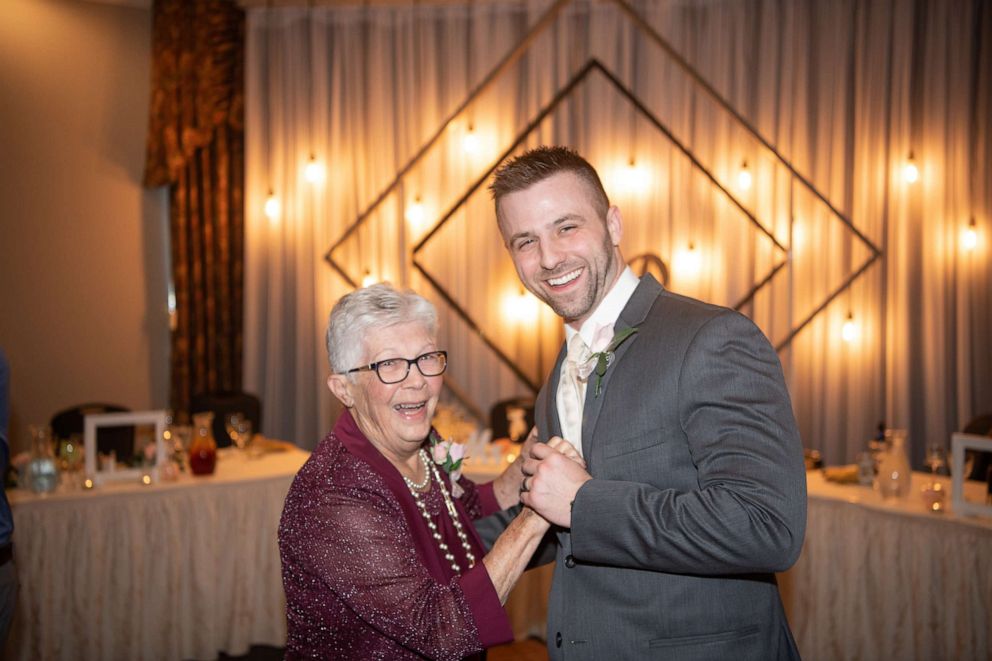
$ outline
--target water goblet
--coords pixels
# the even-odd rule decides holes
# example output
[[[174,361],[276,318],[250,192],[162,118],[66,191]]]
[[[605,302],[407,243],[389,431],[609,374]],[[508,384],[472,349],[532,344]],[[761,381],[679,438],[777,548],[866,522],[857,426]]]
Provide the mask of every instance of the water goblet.
[[[251,421],[243,416],[238,422],[235,428],[234,442],[239,451],[245,451],[250,443],[253,437]]]
[[[240,412],[232,412],[225,416],[225,430],[230,439],[233,444],[237,445],[238,428],[240,427],[244,419],[244,415]]]
[[[932,477],[935,477],[946,464],[946,456],[944,444],[932,442],[927,444],[924,464],[930,468]]]

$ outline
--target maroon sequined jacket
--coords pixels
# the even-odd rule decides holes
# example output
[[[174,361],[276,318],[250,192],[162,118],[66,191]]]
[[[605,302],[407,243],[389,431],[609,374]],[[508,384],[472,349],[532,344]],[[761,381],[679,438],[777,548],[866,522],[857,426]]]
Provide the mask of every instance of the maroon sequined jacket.
[[[322,441],[295,478],[287,496],[279,528],[279,544],[287,606],[288,633],[286,658],[357,659],[461,659],[476,655],[486,647],[512,640],[510,624],[481,560],[486,552],[469,521],[498,510],[491,484],[477,486],[463,477],[459,482],[466,492],[454,502],[478,562],[458,576],[443,558],[400,474],[361,433],[348,411],[343,412],[332,432]],[[427,509],[461,568],[468,564],[436,483],[423,499]]]

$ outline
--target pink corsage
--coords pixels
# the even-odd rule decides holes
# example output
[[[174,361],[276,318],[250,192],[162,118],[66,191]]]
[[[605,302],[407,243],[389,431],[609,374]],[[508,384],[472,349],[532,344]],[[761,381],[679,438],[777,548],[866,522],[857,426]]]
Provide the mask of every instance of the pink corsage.
[[[464,492],[463,488],[458,484],[458,480],[461,475],[461,468],[464,457],[464,446],[451,440],[443,440],[433,429],[430,436],[432,458],[435,462],[449,474],[451,485],[451,492],[453,497],[458,498],[462,496]]]

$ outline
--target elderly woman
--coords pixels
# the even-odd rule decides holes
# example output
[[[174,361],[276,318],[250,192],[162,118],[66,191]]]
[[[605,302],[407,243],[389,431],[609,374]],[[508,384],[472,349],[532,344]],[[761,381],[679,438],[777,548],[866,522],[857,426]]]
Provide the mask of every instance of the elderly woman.
[[[460,659],[480,654],[486,647],[513,639],[502,604],[549,526],[543,518],[525,507],[487,553],[470,521],[517,504],[523,475],[516,463],[490,484],[476,485],[463,477],[454,483],[432,456],[432,422],[448,357],[436,344],[437,319],[433,306],[422,297],[380,283],[344,296],[331,312],[326,338],[330,364],[329,388],[345,407],[332,432],[322,441],[296,477],[287,497],[279,529],[288,625],[287,658]],[[557,449],[578,457],[568,444]]]

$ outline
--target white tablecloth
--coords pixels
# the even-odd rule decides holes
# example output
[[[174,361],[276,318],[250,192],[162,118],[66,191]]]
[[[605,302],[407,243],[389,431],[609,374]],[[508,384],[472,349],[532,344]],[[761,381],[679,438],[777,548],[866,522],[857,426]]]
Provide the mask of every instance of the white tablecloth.
[[[804,549],[797,564],[779,578],[786,610],[802,656],[806,661],[860,659],[912,660],[933,659],[992,660],[992,519],[958,517],[952,513],[934,514],[926,510],[919,491],[928,476],[914,473],[912,494],[905,500],[884,502],[868,487],[827,483],[819,472],[808,473],[809,500],[808,525]],[[975,483],[968,486],[975,491],[984,491],[984,485]],[[949,507],[950,488],[946,480]]]
[[[149,486],[131,484],[40,496],[18,490],[9,492],[15,523],[15,556],[20,584],[18,605],[4,658],[31,660],[215,659],[220,651],[241,655],[252,644],[284,645],[286,633],[285,605],[276,535],[284,500],[292,478],[309,455],[297,449],[249,460],[223,450],[213,477],[184,476],[178,481]]]

